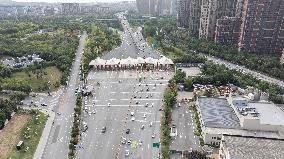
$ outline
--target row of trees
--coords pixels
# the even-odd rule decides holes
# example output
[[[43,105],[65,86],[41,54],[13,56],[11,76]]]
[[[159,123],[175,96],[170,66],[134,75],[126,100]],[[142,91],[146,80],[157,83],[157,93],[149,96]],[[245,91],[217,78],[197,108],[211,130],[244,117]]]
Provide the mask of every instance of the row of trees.
[[[120,35],[119,35],[117,31],[111,30],[108,25],[100,23],[93,23],[91,26],[91,30],[88,36],[88,37],[85,49],[84,50],[83,64],[84,70],[84,71],[85,76],[88,72],[89,65],[90,61],[95,59],[97,57],[102,55],[105,51],[109,51],[113,49],[115,47],[120,45],[121,43]]]
[[[81,96],[77,96],[76,103],[76,107],[73,109],[75,110],[74,117],[73,125],[71,133],[71,139],[69,145],[69,151],[68,156],[70,159],[74,158],[77,144],[78,144],[79,140],[80,128],[80,124],[81,120],[80,118],[82,106],[82,98]]]
[[[11,115],[15,110],[16,112],[16,107],[15,103],[8,100],[2,100],[1,98],[0,103],[0,128],[1,130],[4,126],[4,124],[7,118],[9,120],[11,119]]]
[[[184,38],[186,38],[187,33],[183,30],[178,30],[180,29],[176,28],[176,24],[173,19],[165,18],[160,19],[148,20],[144,23],[143,37],[147,37],[149,43],[157,43],[158,47],[158,49],[162,52],[167,56],[172,56],[169,58],[172,58],[174,62],[179,63],[202,63],[206,60],[204,57],[197,55],[192,52],[185,49]]]
[[[164,95],[164,103],[163,107],[164,109],[162,117],[161,126],[161,150],[162,158],[166,159],[170,158],[170,153],[169,149],[170,143],[171,138],[170,137],[172,114],[172,109],[176,103],[177,95],[176,82],[173,80],[171,80],[168,87],[165,92]]]

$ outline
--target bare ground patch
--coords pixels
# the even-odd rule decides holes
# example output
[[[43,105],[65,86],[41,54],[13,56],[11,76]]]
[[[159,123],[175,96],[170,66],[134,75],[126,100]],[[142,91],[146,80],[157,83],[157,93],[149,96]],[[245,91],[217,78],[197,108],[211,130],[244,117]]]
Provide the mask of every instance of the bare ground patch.
[[[21,131],[22,129],[27,123],[31,118],[31,115],[15,115],[10,121],[6,127],[0,132],[0,159],[8,158],[7,157],[7,156],[9,153],[18,142],[21,135]]]

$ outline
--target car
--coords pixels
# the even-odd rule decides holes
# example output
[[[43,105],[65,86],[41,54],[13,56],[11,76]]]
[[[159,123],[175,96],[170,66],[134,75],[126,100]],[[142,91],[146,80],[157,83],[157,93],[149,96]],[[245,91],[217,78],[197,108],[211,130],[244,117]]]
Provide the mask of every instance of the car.
[[[47,106],[47,104],[43,103],[42,102],[41,106]],[[31,103],[32,103],[32,102],[31,101]]]
[[[57,115],[61,115],[61,113],[59,112],[57,112]]]
[[[151,105],[153,108],[154,104],[154,103],[152,103]]]
[[[176,125],[174,124],[172,124],[172,128],[176,128]]]
[[[131,141],[132,140],[128,139],[127,144],[130,145],[131,145]]]
[[[126,144],[126,138],[123,138],[121,142],[122,144]]]
[[[159,108],[159,111],[163,111],[163,109],[161,108]]]
[[[149,125],[151,128],[153,124],[151,121]]]
[[[149,91],[149,88],[147,88],[146,91]]]
[[[83,126],[82,131],[85,132],[86,132],[88,128],[87,124],[83,124]]]
[[[129,134],[130,133],[130,129],[127,129],[126,132],[126,134]]]
[[[135,121],[135,117],[133,117],[132,116],[131,121]]]
[[[137,106],[139,103],[137,100],[136,102]]]
[[[181,103],[178,103],[178,107],[181,107]]]
[[[155,138],[155,133],[153,133],[151,137],[154,138]]]
[[[146,94],[146,98],[149,98],[148,94],[147,96]]]
[[[146,118],[146,114],[145,115],[144,113],[143,118]]]
[[[108,103],[108,107],[110,107],[110,103]]]
[[[150,105],[147,103],[146,102],[145,107],[148,107]]]
[[[136,94],[135,96],[134,94],[133,98],[137,98]]]
[[[138,142],[139,147],[140,145],[141,147],[143,143],[140,139]]]
[[[141,127],[142,131],[143,130],[145,126],[143,124]]]
[[[129,113],[132,115],[130,116],[134,116],[134,112]]]
[[[96,113],[95,109],[94,111],[92,111],[93,114],[97,114]]]
[[[129,150],[126,150],[125,152],[125,156],[129,156],[130,154]]]
[[[106,126],[103,127],[101,132],[104,133],[106,132]]]

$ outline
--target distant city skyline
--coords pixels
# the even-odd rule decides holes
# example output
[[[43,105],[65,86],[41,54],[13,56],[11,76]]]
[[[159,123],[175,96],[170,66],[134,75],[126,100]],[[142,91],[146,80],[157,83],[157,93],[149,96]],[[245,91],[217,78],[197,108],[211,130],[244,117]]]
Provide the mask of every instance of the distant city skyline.
[[[114,2],[129,1],[136,1],[134,0],[15,0],[13,1],[20,2],[41,2],[56,3],[85,3],[100,2]]]

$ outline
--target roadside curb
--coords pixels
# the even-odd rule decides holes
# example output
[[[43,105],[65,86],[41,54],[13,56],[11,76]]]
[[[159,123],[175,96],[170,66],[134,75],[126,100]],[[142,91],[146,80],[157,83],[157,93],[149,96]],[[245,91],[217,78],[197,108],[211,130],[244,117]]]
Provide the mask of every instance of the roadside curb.
[[[35,153],[33,157],[33,159],[41,159],[45,149],[49,136],[53,123],[53,122],[55,118],[55,113],[49,110],[49,112],[47,113],[44,111],[40,111],[50,116],[47,121],[44,129],[42,133],[42,135],[39,142]]]

